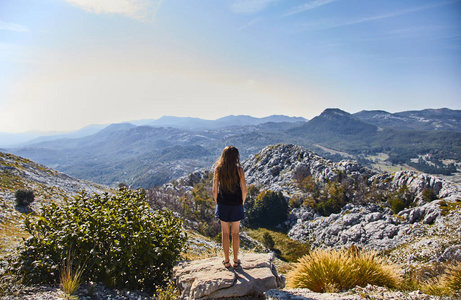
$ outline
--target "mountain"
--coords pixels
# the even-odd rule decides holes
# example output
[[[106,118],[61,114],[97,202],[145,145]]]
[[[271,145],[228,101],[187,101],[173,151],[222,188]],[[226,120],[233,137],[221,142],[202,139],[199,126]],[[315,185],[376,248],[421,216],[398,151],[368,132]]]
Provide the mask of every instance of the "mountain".
[[[378,130],[377,126],[364,122],[350,114],[337,108],[323,110],[321,114],[304,124],[296,128],[291,129],[287,132],[302,134],[307,137],[314,137],[319,140],[323,136],[330,135],[347,136],[347,138],[359,137],[360,138],[371,134],[375,134]]]
[[[268,144],[285,141],[283,138],[285,130],[303,124],[298,122],[280,123],[269,122],[261,124],[219,129],[215,130],[193,131],[169,127],[136,126],[130,123],[112,124],[93,135],[77,139],[62,139],[34,144],[9,150],[15,154],[27,157],[77,177],[108,185],[115,185],[120,182],[124,182],[135,187],[149,187],[155,185],[160,185],[170,180],[184,175],[197,169],[213,164],[224,147],[229,144],[234,144],[240,148],[242,157],[246,157],[263,148]]]
[[[242,162],[249,190],[270,190],[282,193],[288,203],[290,212],[287,221],[279,225],[279,229],[287,231],[290,238],[308,243],[312,248],[338,248],[354,246],[379,251],[401,265],[413,268],[415,262],[422,265],[452,260],[460,249],[458,228],[461,221],[461,186],[434,176],[416,172],[404,171],[393,173],[379,173],[363,166],[355,161],[347,160],[333,162],[319,156],[303,147],[291,144],[277,144],[266,147]],[[209,169],[204,169],[190,174],[155,190],[156,193],[164,193],[171,198],[175,191],[191,191],[211,177]],[[251,211],[257,193],[245,201],[246,212]],[[394,204],[396,200],[407,201],[397,208]],[[157,199],[168,199],[161,197],[157,194]]]
[[[39,138],[39,137],[47,135],[50,135],[51,133],[30,132],[20,133],[8,133],[0,132],[0,147],[10,147],[16,145],[22,144],[28,141]]]
[[[387,127],[378,127],[377,125],[371,124],[356,116],[338,109],[326,109],[322,114],[300,126],[287,130],[287,134],[293,138],[304,139],[338,151],[343,151],[355,155],[371,153],[386,153],[390,156],[393,163],[403,163],[410,162],[411,158],[418,158],[418,155],[430,154],[435,156],[437,160],[450,159],[461,161],[461,133],[456,131],[442,131],[406,130]],[[385,111],[376,113],[381,116],[390,116]],[[369,114],[363,113],[362,116]]]
[[[242,115],[236,116],[232,115],[214,120],[206,120],[198,118],[165,116],[150,122],[143,121],[144,125],[147,125],[157,127],[171,127],[190,130],[212,130],[221,129],[227,127],[232,127],[252,125],[257,125],[272,122],[276,123],[287,122],[303,122],[308,121],[301,117],[291,117],[280,115],[276,115],[260,118]]]
[[[339,160],[343,159],[339,151],[371,165],[372,161],[362,158],[367,155],[382,153],[387,154],[389,163],[398,164],[406,164],[429,173],[441,173],[449,175],[456,171],[456,166],[449,160],[461,162],[461,133],[454,131],[429,131],[399,130],[367,123],[354,115],[339,109],[327,109],[318,116],[309,121],[291,122],[269,122],[253,125],[236,125],[271,120],[283,121],[291,117],[275,116],[259,119],[246,116],[229,116],[212,122],[219,129],[188,129],[173,127],[138,126],[131,123],[112,124],[94,134],[80,138],[66,138],[32,144],[23,147],[9,148],[8,152],[29,158],[76,177],[108,185],[115,185],[122,182],[137,188],[141,187],[146,188],[156,185],[161,185],[168,181],[213,164],[225,146],[233,145],[239,148],[242,160],[270,145],[280,143],[291,143],[306,147],[322,155]],[[178,118],[188,125],[200,119]],[[421,156],[427,157],[420,161]],[[235,126],[226,126],[231,123]]]
[[[70,139],[81,138],[87,136],[92,135],[96,133],[108,125],[89,125],[79,130],[66,133],[36,132],[31,132],[15,134],[7,133],[0,133],[0,147],[12,147],[25,146],[30,144],[34,144],[42,142],[51,141],[61,139]]]
[[[387,127],[395,129],[404,130],[433,131],[461,131],[461,110],[453,110],[446,108],[439,109],[427,109],[419,111],[407,111],[395,113],[394,114],[384,111],[377,110],[369,111],[361,111],[353,115],[361,120],[374,125],[382,127]]]

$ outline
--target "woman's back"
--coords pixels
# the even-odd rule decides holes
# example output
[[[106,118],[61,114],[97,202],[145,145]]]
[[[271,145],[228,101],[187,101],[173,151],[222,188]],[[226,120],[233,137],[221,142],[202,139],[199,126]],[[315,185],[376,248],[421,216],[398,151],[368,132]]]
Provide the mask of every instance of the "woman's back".
[[[236,179],[234,183],[233,181],[232,187],[231,189],[223,187],[222,185],[219,185],[217,200],[218,203],[227,205],[234,206],[242,205],[243,201],[242,196],[242,191],[240,183],[240,178],[239,173],[237,168],[236,173]]]

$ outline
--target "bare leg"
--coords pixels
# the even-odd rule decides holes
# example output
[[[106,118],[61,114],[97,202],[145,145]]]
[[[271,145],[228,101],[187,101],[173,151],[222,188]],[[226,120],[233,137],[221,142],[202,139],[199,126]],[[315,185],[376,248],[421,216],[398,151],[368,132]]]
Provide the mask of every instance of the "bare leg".
[[[230,230],[230,226],[229,222],[219,221],[221,222],[222,234],[222,244],[224,255],[224,260],[225,262],[229,262],[229,258],[230,242],[229,238]]]
[[[239,236],[239,232],[240,222],[241,221],[231,222],[232,245],[233,251],[233,258],[234,262],[237,262],[238,261],[239,243],[240,241]]]

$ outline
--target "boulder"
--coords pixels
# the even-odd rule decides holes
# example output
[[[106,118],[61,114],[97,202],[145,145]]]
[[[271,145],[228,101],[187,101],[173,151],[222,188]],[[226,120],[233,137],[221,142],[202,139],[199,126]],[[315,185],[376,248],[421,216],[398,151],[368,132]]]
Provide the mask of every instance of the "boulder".
[[[227,269],[223,266],[221,257],[216,257],[200,260],[188,261],[184,261],[177,263],[173,270],[175,280],[178,288],[181,293],[181,299],[211,299],[252,296],[256,297],[261,296],[267,291],[271,289],[284,288],[284,277],[278,275],[275,267],[272,262],[274,258],[273,254],[244,253],[240,255],[241,263],[241,267],[236,269],[230,268]]]
[[[438,260],[439,262],[448,261],[461,261],[461,244],[457,245],[455,245],[451,246],[446,249],[445,249],[444,253],[440,256]]]

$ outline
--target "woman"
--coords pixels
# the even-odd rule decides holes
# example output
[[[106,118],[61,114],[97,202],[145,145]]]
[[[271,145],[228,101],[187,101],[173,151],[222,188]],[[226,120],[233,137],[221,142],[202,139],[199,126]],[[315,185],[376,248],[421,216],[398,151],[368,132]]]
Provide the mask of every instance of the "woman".
[[[244,217],[243,205],[245,201],[247,192],[243,168],[241,167],[239,153],[238,149],[233,146],[226,146],[222,152],[221,156],[216,163],[213,184],[213,195],[216,205],[216,217],[220,220],[222,231],[222,243],[224,255],[224,259],[223,263],[226,268],[230,268],[229,250],[230,246],[229,233],[232,234],[233,262],[233,267],[237,269],[240,265],[240,260],[238,259],[239,243],[239,232],[240,222]]]

